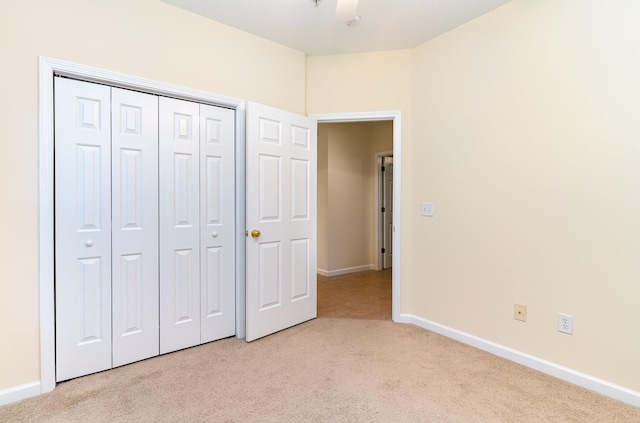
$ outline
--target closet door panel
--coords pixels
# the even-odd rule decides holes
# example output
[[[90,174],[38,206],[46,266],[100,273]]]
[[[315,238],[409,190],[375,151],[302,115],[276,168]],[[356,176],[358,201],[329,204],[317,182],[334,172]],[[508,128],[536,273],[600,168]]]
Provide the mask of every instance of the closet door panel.
[[[56,331],[56,380],[61,381],[110,368],[112,364],[111,357],[111,244],[110,140],[111,136],[110,111],[110,88],[100,85],[55,77],[55,167]]]
[[[200,266],[199,151],[199,105],[191,102],[161,97],[159,105],[160,130],[159,145],[160,261],[160,352],[165,353],[200,344]]]
[[[200,190],[201,242],[200,247],[201,279],[201,342],[207,342],[235,335],[235,182],[235,128],[234,112],[229,109],[200,104]]]
[[[112,277],[113,353],[113,365],[118,366],[147,358],[159,354],[159,312],[158,245],[158,97],[128,90],[112,88],[112,246],[113,268]]]

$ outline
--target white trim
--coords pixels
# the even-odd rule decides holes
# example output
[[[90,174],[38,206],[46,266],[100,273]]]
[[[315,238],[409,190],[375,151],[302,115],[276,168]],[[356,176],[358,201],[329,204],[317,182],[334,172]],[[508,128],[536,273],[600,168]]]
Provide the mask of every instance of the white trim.
[[[635,391],[560,365],[484,339],[420,317],[408,314],[401,314],[397,322],[413,324],[422,328],[442,335],[530,368],[603,395],[620,401],[636,407],[640,407],[640,392]]]
[[[36,396],[41,395],[41,385],[40,381],[33,382],[6,389],[0,391],[0,406],[2,406]]]
[[[402,146],[401,133],[401,111],[380,111],[375,112],[336,113],[322,114],[313,114],[309,116],[323,123],[344,122],[380,121],[389,120],[393,120],[393,152],[394,160],[393,201],[394,212],[393,217],[393,228],[394,226],[393,239],[394,253],[392,259],[392,317],[393,321],[398,321],[401,317],[400,313],[401,273],[401,217],[402,213],[401,206],[402,183],[401,174],[402,170],[401,151]]]
[[[237,228],[244,228],[244,114],[245,106],[242,100],[128,75],[44,57],[39,58],[39,205],[40,241],[39,245],[40,293],[40,344],[41,372],[39,386],[40,393],[51,392],[55,387],[54,269],[54,184],[53,180],[54,156],[53,106],[54,102],[53,78],[56,74],[83,80],[142,91],[155,94],[235,109],[237,137],[236,148],[236,161],[241,166],[237,171],[241,178],[236,178]],[[236,336],[244,337],[244,229],[237,234],[237,279],[237,303]]]
[[[55,387],[55,355],[54,274],[54,183],[53,179],[54,167],[54,134],[53,130],[54,88],[53,77],[55,66],[50,60],[40,57],[39,89],[39,229],[40,241],[39,245],[40,297],[40,329],[41,393],[51,392]]]
[[[236,140],[240,141],[236,143],[236,181],[235,185],[236,195],[236,305],[236,338],[245,339],[246,331],[246,244],[245,238],[246,224],[246,210],[245,179],[246,172],[245,165],[245,135],[246,103],[243,101],[237,106],[235,115],[236,119]]]
[[[365,265],[347,268],[338,269],[329,271],[327,270],[318,268],[316,273],[322,276],[329,277],[346,274],[359,272],[371,270],[377,270],[376,264],[368,264],[370,265]]]
[[[153,80],[105,70],[44,57],[40,57],[41,71],[43,66],[51,72],[47,75],[56,74],[86,81],[124,88],[143,91],[147,93],[154,94],[230,108],[235,109],[244,104],[242,100],[184,87]]]
[[[400,117],[400,111],[379,111],[375,112],[363,112],[341,113],[334,113],[312,114],[308,116],[315,119],[319,122],[326,123],[366,122],[364,121],[383,121],[394,120],[398,117]]]

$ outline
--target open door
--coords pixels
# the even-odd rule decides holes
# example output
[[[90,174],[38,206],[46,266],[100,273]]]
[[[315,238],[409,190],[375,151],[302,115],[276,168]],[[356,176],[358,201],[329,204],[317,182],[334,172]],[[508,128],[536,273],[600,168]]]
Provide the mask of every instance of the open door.
[[[316,290],[317,196],[317,122],[313,119],[254,103],[249,103],[247,107],[246,163],[246,340],[251,341],[314,318],[317,314]]]
[[[387,269],[392,267],[392,259],[393,247],[392,243],[393,231],[393,156],[383,156],[382,161],[382,205],[381,209],[383,218],[382,219],[383,229],[382,227],[383,248],[382,252],[383,256],[383,269]]]

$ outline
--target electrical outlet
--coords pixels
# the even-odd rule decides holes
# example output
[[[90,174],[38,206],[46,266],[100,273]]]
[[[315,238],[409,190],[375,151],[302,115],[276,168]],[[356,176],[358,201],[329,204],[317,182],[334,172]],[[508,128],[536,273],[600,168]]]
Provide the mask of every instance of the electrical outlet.
[[[526,306],[525,304],[515,303],[514,306],[514,319],[517,320],[521,321],[526,322]]]
[[[421,216],[425,216],[432,217],[434,216],[434,207],[433,203],[429,202],[424,202],[422,203],[421,204]]]
[[[566,314],[562,313],[558,313],[558,331],[564,333],[569,334],[573,334],[573,316]]]

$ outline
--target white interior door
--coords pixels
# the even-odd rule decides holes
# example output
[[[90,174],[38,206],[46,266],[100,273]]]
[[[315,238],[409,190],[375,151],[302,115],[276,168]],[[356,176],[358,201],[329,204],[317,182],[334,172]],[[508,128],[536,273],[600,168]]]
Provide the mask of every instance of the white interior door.
[[[112,87],[112,295],[113,367],[159,355],[159,312],[158,259],[158,96],[127,90]]]
[[[201,343],[207,342],[235,335],[235,247],[236,243],[235,222],[235,122],[233,110],[200,104],[200,199],[201,233],[200,237],[201,289]]]
[[[386,269],[392,267],[392,259],[393,247],[392,243],[393,233],[393,156],[385,156],[383,159],[383,167],[384,169],[382,181],[383,189],[383,205],[384,209],[383,218],[383,244],[384,248],[383,259],[383,268]]]
[[[56,342],[56,380],[61,381],[110,368],[112,364],[111,317],[111,209],[110,162],[111,148],[110,87],[60,78],[55,78],[55,188]]]
[[[161,354],[199,344],[201,323],[200,312],[200,248],[199,143],[199,104],[191,102],[161,97],[159,107],[160,128],[159,139],[159,165],[161,170],[159,179],[160,261],[160,350]]]
[[[317,311],[316,295],[317,191],[317,122],[313,119],[250,102],[247,107],[246,172],[246,222],[248,233],[246,240],[246,340],[250,341],[278,331],[316,317]]]

